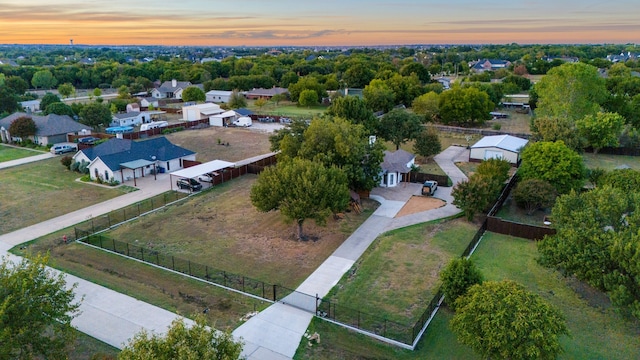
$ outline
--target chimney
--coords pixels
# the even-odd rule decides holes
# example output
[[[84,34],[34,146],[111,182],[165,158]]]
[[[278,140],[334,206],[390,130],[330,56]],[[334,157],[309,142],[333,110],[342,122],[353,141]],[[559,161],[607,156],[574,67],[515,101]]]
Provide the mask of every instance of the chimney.
[[[173,88],[177,87],[177,81],[176,79],[172,79],[172,87],[175,87]]]

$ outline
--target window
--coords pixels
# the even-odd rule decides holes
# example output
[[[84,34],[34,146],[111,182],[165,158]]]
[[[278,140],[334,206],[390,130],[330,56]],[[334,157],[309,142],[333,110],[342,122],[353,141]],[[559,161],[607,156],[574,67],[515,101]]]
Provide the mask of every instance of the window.
[[[109,174],[107,170],[105,170],[104,174],[104,178],[107,182],[109,179]]]
[[[97,168],[94,169],[95,178],[97,179],[99,176],[99,172]]]

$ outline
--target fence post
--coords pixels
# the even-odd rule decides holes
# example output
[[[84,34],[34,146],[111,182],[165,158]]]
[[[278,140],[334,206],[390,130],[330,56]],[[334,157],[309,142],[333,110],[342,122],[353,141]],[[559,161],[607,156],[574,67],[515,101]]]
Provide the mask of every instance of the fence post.
[[[262,283],[262,298],[265,298],[265,287],[264,282],[260,282]]]
[[[188,268],[189,274],[191,277],[191,264],[189,259],[188,261]]]
[[[138,203],[137,206],[138,214],[138,218],[140,215],[140,203]]]
[[[129,243],[127,242],[126,244],[127,256],[129,256]]]
[[[225,287],[227,286],[226,279],[226,273],[227,272],[223,271],[223,282]]]
[[[209,280],[207,279],[209,279],[208,270],[208,266],[205,266],[205,279]]]
[[[101,235],[98,235],[99,240],[100,244],[100,248],[102,249],[103,248],[102,237]]]
[[[358,310],[357,326],[359,329],[360,327],[360,310]]]
[[[109,228],[111,227],[111,223],[110,214],[107,214],[107,216]]]
[[[156,264],[159,265],[159,254],[160,253],[156,252],[156,260],[157,260]]]
[[[175,259],[173,255],[172,258],[172,268],[175,272]]]
[[[154,210],[155,209],[154,204],[154,200],[155,199],[151,198],[151,209]]]
[[[74,232],[76,241],[78,238],[78,232],[76,227],[74,227]]]
[[[146,261],[144,259],[144,248],[141,247],[141,257],[142,261]]]
[[[273,288],[273,301],[275,302],[277,298],[276,293],[276,286],[274,283]]]
[[[112,239],[113,249],[114,252],[118,252],[116,250],[115,239]]]
[[[126,221],[126,210],[127,209],[123,208],[123,221]]]
[[[242,276],[242,291],[245,292],[245,278],[246,277]]]
[[[92,229],[92,233],[95,233],[94,222],[93,218],[91,218]]]
[[[318,314],[318,306],[319,298],[318,293],[316,293],[315,300],[315,313],[317,317]]]

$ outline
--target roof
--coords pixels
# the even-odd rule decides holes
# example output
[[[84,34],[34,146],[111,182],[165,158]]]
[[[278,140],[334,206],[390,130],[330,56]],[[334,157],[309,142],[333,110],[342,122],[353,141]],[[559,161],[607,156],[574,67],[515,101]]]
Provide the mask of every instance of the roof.
[[[162,83],[158,89],[159,91],[164,93],[169,92],[174,92],[178,89],[184,89],[192,85],[190,82],[186,81],[187,82],[181,81],[176,81],[176,87],[172,86],[172,81],[166,81]]]
[[[90,160],[92,162],[99,158],[112,170],[116,171],[120,169],[120,164],[127,163],[138,160],[143,160],[152,161],[154,156],[159,161],[166,161],[194,154],[195,152],[173,144],[169,140],[164,137],[158,137],[143,141],[135,141],[124,139],[113,138],[97,146],[81,150]]]
[[[234,92],[233,91],[221,90],[211,90],[207,92],[206,91],[205,95],[230,95]]]
[[[34,105],[38,105],[40,104],[40,100],[36,100],[38,99],[34,100],[22,101],[19,103],[23,106]]]
[[[234,110],[238,115],[243,116],[249,116],[254,114],[251,110],[244,108],[239,108]]]
[[[477,148],[483,148],[494,147],[509,151],[515,152],[519,152],[521,148],[525,146],[528,142],[528,140],[516,137],[509,135],[498,135],[494,136],[486,136],[481,139],[475,144],[471,146],[472,149]]]
[[[182,109],[183,113],[185,113],[190,109],[198,109],[199,112],[204,115],[210,115],[219,114],[223,112],[224,112],[219,105],[211,103],[205,103],[203,104],[199,104],[195,105],[185,106]]]
[[[219,160],[215,160],[208,162],[204,163],[177,171],[172,173],[172,175],[185,178],[195,178],[200,175],[211,173],[222,169],[231,167],[235,167],[235,164],[230,162]]]
[[[220,118],[224,118],[233,117],[237,115],[235,111],[231,110],[229,110],[223,113],[213,115],[213,117]]]
[[[117,119],[125,119],[138,117],[141,113],[142,112],[128,112],[126,113],[122,113],[114,114],[113,117]]]
[[[384,153],[384,158],[381,167],[383,171],[404,173],[408,172],[409,168],[407,165],[409,162],[415,158],[415,155],[401,149],[394,152],[386,151]]]
[[[36,125],[37,128],[36,133],[37,136],[51,136],[70,133],[74,133],[83,130],[89,129],[91,127],[78,123],[66,115],[62,115],[50,114],[46,116],[40,116],[29,114],[23,112],[19,112],[10,115],[0,120],[0,126],[9,129],[9,127],[13,121],[21,117],[27,117],[32,119]]]

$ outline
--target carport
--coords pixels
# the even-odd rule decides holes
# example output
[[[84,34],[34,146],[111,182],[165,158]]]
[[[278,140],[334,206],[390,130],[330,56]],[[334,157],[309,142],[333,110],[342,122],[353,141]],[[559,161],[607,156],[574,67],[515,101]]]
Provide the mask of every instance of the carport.
[[[205,174],[212,174],[217,175],[217,171],[218,172],[226,168],[235,167],[235,163],[219,160],[215,160],[213,161],[204,163],[187,168],[176,171],[170,174],[170,178],[172,190],[174,182],[173,178],[174,176],[178,178],[196,179],[198,177]]]
[[[131,161],[120,164],[122,183],[125,181],[124,176],[124,169],[129,169],[133,171],[134,186],[137,186],[136,179],[136,170],[142,167],[142,177],[144,177],[144,167],[152,165],[154,166],[154,176],[156,173],[155,161],[150,161],[142,159],[137,160]]]

